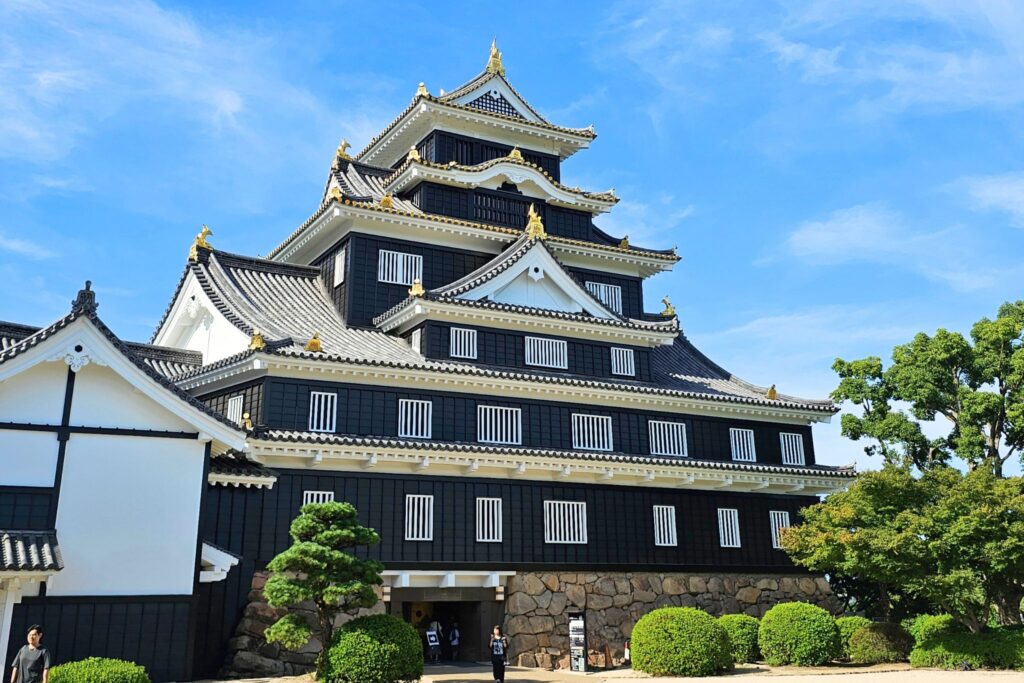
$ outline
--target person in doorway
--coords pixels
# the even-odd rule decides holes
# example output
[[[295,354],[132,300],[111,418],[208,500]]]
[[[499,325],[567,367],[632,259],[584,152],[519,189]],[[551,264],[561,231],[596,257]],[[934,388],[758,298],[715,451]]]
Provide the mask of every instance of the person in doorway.
[[[51,658],[49,651],[40,645],[43,634],[41,626],[33,625],[27,630],[27,644],[23,646],[14,657],[12,669],[11,683],[48,683]]]
[[[441,638],[440,629],[436,627],[436,622],[432,622],[426,631],[427,651],[428,661],[435,664],[440,662],[441,654]]]
[[[456,662],[459,658],[459,651],[461,636],[458,623],[457,621],[453,622],[448,636],[449,640],[451,660]]]
[[[489,642],[489,648],[491,653],[492,671],[496,683],[504,683],[505,679],[505,672],[506,658],[509,645],[508,637],[504,636],[499,625],[495,625],[492,630]]]

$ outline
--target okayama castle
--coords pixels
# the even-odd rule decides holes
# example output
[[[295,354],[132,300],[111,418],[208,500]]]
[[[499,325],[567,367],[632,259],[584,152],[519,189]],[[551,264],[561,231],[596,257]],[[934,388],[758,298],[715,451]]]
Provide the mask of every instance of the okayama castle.
[[[290,545],[288,526],[305,502],[350,501],[383,541],[366,552],[386,565],[381,609],[421,625],[433,618],[462,625],[464,658],[481,658],[491,623],[505,624],[515,664],[565,666],[569,612],[584,613],[590,648],[618,656],[637,618],[660,605],[698,605],[712,612],[760,613],[779,600],[831,601],[826,582],[794,567],[779,546],[778,532],[819,495],[848,486],[854,471],[816,464],[811,425],[835,414],[833,403],[793,397],[734,377],[690,344],[667,297],[662,311],[643,310],[645,281],[678,263],[676,251],[645,248],[596,228],[593,219],[619,202],[615,192],[586,190],[563,183],[560,164],[595,141],[595,131],[549,123],[510,83],[494,45],[484,71],[457,89],[433,94],[421,83],[406,108],[356,155],[344,141],[332,161],[319,205],[264,258],[220,252],[206,227],[196,238],[168,306],[148,343],[122,341],[102,322],[94,292],[87,283],[64,317],[43,328],[0,322],[0,651],[9,663],[30,623],[41,623],[59,662],[97,654],[138,661],[159,681],[197,679],[217,673],[293,673],[309,666],[313,655],[264,644],[261,631],[275,619],[260,593],[268,560]]]

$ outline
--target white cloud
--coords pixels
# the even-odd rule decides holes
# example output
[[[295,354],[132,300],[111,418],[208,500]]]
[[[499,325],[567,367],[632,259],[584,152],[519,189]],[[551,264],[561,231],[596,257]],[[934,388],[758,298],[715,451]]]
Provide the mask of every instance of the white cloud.
[[[600,215],[595,222],[598,227],[614,236],[629,235],[630,243],[651,248],[669,248],[678,244],[680,240],[675,229],[696,212],[695,205],[679,201],[674,195],[664,194],[652,203],[639,202],[623,198],[609,213]],[[640,192],[629,192],[626,194],[639,196]]]
[[[974,208],[982,210],[994,210],[1009,214],[1013,222],[1020,227],[1024,227],[1024,172],[995,175],[964,177],[953,183],[951,187],[965,190]]]
[[[35,260],[41,260],[55,257],[56,253],[36,243],[23,239],[0,234],[0,251],[5,251],[19,256],[23,256]]]

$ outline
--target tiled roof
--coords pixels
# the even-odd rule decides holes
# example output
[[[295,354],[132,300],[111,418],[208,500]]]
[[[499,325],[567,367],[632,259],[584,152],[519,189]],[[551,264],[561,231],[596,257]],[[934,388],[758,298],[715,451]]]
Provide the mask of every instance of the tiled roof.
[[[0,530],[0,577],[5,572],[59,572],[64,566],[55,530],[43,531]]]
[[[474,443],[414,440],[380,437],[366,437],[287,430],[269,430],[256,437],[273,442],[324,444],[332,444],[365,447],[398,448],[427,451],[439,451],[490,454],[516,457],[520,456],[553,457],[592,461],[616,462],[634,464],[696,467],[716,470],[837,477],[853,477],[856,470],[851,466],[837,467],[821,465],[807,466],[795,466],[698,459],[689,457],[669,457],[638,455],[625,453],[604,453],[532,448],[517,446],[498,446]]]
[[[500,79],[520,100],[534,116],[544,123],[549,123],[511,84],[505,77],[497,73],[491,73],[485,69],[479,74],[466,83],[451,91],[441,95],[438,99],[445,102],[451,102],[483,85],[493,79]]]
[[[38,331],[40,328],[33,326],[24,325],[5,321],[0,321],[0,351],[5,350]]]
[[[278,475],[276,471],[250,460],[243,454],[236,451],[230,451],[222,455],[211,458],[210,474],[233,477],[238,477],[276,479]]]

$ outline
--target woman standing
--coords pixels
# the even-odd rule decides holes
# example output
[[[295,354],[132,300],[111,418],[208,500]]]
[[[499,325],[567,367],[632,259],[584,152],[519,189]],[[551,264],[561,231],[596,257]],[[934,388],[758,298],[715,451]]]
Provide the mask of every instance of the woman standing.
[[[492,671],[496,683],[504,683],[505,679],[505,661],[509,644],[508,638],[503,635],[500,626],[495,625],[490,636],[489,647],[491,653]]]

